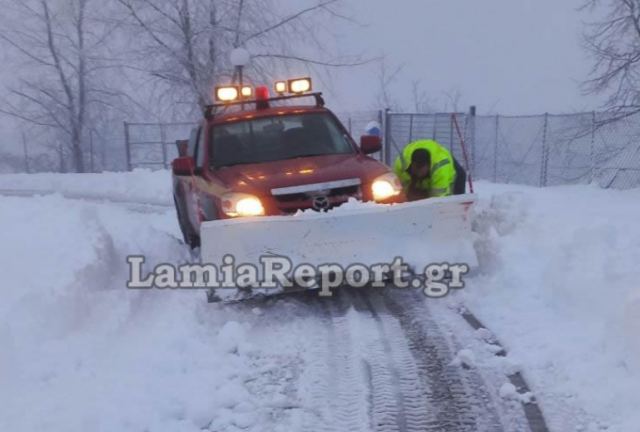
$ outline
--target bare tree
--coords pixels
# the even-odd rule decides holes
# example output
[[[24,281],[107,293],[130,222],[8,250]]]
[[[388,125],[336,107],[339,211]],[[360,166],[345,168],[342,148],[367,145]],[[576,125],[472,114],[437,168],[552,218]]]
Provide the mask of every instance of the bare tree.
[[[0,40],[11,47],[24,61],[21,65],[17,85],[9,89],[9,95],[0,108],[1,112],[23,120],[30,124],[49,128],[52,133],[51,142],[60,141],[68,149],[72,159],[72,169],[78,172],[85,172],[85,143],[87,126],[93,116],[99,116],[98,111],[114,107],[113,100],[119,93],[107,85],[103,73],[114,66],[105,56],[105,44],[118,26],[106,25],[101,19],[103,12],[100,0],[67,0],[61,1],[39,0],[24,0],[20,2],[5,1],[2,5],[6,13],[4,27],[0,32]],[[66,151],[58,147],[58,153]]]
[[[456,89],[457,90],[452,90],[444,92],[443,95],[445,100],[444,105],[444,111],[458,112],[460,107],[460,102],[462,98],[462,94],[461,91]]]
[[[275,1],[269,0],[117,0],[126,14],[126,22],[135,36],[135,49],[141,70],[145,70],[163,85],[173,101],[190,103],[201,108],[210,103],[213,84],[233,79],[235,71],[229,60],[229,53],[235,47],[245,47],[252,55],[252,61],[247,74],[255,79],[267,79],[279,74],[288,65],[298,63],[310,67],[337,67],[358,65],[367,62],[355,57],[336,57],[327,55],[322,35],[328,33],[324,21],[337,19],[349,22],[349,17],[343,15],[335,8],[339,0],[323,0],[313,5],[286,13],[280,11]],[[300,46],[307,52],[314,47],[318,57],[301,55]]]
[[[412,98],[414,109],[416,113],[430,113],[434,112],[435,101],[430,97],[426,91],[422,89],[420,81],[414,80],[412,83]]]
[[[392,96],[392,87],[404,68],[403,64],[397,66],[390,70],[385,59],[382,59],[379,64],[378,81],[377,106],[382,106],[388,109],[395,110],[400,110],[400,104],[396,97]]]
[[[624,118],[640,112],[640,0],[586,0],[581,9],[602,14],[604,18],[589,24],[583,38],[585,47],[593,58],[594,63],[589,80],[584,83],[584,87],[587,93],[594,94],[606,94],[608,98],[605,104],[611,115],[608,121]]]

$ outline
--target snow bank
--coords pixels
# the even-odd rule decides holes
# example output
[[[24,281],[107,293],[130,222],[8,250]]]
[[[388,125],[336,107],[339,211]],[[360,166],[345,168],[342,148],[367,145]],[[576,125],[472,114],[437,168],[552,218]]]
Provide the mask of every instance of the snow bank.
[[[292,405],[285,396],[285,381],[265,385],[265,370],[275,369],[283,353],[270,350],[277,346],[261,325],[250,323],[259,316],[249,310],[246,315],[207,304],[203,291],[126,290],[125,285],[127,270],[125,258],[128,254],[145,254],[150,266],[160,262],[182,262],[190,257],[179,240],[173,211],[140,213],[115,204],[92,204],[54,194],[36,198],[0,197],[0,261],[2,265],[2,298],[0,308],[0,430],[22,432],[45,430],[54,432],[87,431],[214,431],[263,430],[276,409],[268,401],[276,401],[286,408]],[[257,349],[255,342],[263,342],[263,349]]]
[[[480,183],[478,189],[482,199],[477,211],[475,230],[478,234],[476,245],[483,273],[471,280],[466,289],[461,291],[464,301],[497,336],[522,368],[551,422],[552,430],[590,430],[605,427],[610,431],[628,432],[637,429],[640,419],[638,389],[640,385],[640,223],[640,190],[618,191],[586,186],[558,187],[543,189]]]
[[[21,191],[46,193],[57,192],[71,198],[96,198],[130,202],[142,202],[150,204],[172,204],[171,197],[171,175],[169,170],[158,170],[136,169],[131,172],[107,172],[96,174],[68,174],[50,173],[28,174],[10,174],[0,175],[0,191]]]

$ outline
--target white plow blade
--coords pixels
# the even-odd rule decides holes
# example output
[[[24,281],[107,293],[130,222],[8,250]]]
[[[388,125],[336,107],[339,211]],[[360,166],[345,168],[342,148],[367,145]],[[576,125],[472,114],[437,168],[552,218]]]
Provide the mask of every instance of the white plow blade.
[[[400,257],[420,273],[426,265],[433,263],[465,263],[472,267],[478,266],[471,231],[471,211],[476,195],[465,195],[425,200],[395,205],[358,204],[354,206],[350,203],[327,213],[306,212],[300,215],[246,218],[212,221],[203,223],[201,230],[201,257],[203,263],[221,265],[226,254],[235,257],[235,266],[246,263],[260,266],[260,257],[276,255],[287,257],[292,261],[293,266],[304,263],[315,265],[336,263],[346,266],[357,263],[368,265],[393,262],[394,258]]]

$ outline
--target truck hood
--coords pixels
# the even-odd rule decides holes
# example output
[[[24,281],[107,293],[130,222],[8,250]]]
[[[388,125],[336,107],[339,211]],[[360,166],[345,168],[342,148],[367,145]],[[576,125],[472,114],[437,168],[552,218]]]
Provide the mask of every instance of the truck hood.
[[[376,177],[390,171],[385,165],[361,154],[342,154],[338,155],[317,156],[254,164],[248,164],[222,168],[216,171],[214,175],[224,182],[226,186],[235,191],[249,193],[261,196],[270,195],[273,188],[277,188],[333,181],[354,178],[359,178],[364,183],[370,182]]]

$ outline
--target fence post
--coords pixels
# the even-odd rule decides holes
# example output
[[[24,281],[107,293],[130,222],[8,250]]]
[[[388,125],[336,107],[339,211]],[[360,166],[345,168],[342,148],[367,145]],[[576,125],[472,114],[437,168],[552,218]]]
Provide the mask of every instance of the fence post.
[[[595,143],[596,121],[596,112],[594,111],[592,112],[591,131],[590,154],[591,169],[590,176],[590,183],[593,183],[595,179],[596,164],[595,151]]]
[[[433,126],[432,139],[437,141],[437,127],[438,115],[439,114],[435,113],[432,115],[433,121]]]
[[[24,131],[22,131],[22,141],[23,145],[24,159],[25,171],[26,173],[30,173],[30,167],[28,149],[27,143],[26,136]]]
[[[455,111],[450,117],[450,124],[449,139],[450,137],[449,148],[450,151],[453,155],[453,144],[454,126],[453,115],[455,115]]]
[[[125,120],[124,125],[125,142],[126,156],[127,170],[132,172],[131,157],[130,139],[129,132],[129,124]]]
[[[494,148],[493,179],[494,183],[497,183],[497,170],[498,164],[499,134],[499,116],[497,113],[495,121],[495,137]]]
[[[384,117],[383,110],[378,110],[377,116],[378,124],[380,125],[381,129],[380,134],[381,132],[381,137],[385,137],[385,130]],[[379,156],[378,156],[381,162],[383,162],[384,156],[384,148],[380,153],[379,151]]]
[[[391,152],[391,126],[390,128],[391,119],[390,108],[385,109],[384,133],[384,163],[390,166]]]
[[[90,152],[90,171],[95,174],[94,159],[94,147],[93,136],[93,132],[91,129],[89,133],[90,134],[89,138]]]
[[[413,142],[413,127],[414,115],[412,114],[410,114],[410,122],[409,139],[409,143]]]
[[[547,186],[548,164],[548,145],[547,141],[548,125],[548,113],[545,113],[544,116],[543,135],[542,146],[542,158],[541,163],[540,182],[540,186],[543,187]]]
[[[164,124],[161,124],[160,127],[161,139],[162,153],[163,161],[163,165],[165,169],[168,169],[168,158],[166,144],[166,136]]]
[[[100,136],[101,140],[100,151],[100,158],[101,164],[100,171],[103,172],[107,170],[106,157],[106,143],[104,139]]]
[[[471,168],[475,177],[476,171],[476,115],[477,109],[475,105],[471,105],[469,109],[468,122],[468,137],[467,142],[471,144],[469,145],[471,156]]]

